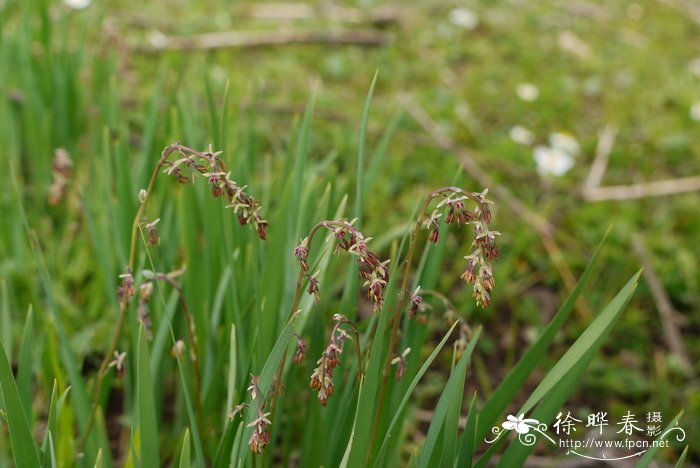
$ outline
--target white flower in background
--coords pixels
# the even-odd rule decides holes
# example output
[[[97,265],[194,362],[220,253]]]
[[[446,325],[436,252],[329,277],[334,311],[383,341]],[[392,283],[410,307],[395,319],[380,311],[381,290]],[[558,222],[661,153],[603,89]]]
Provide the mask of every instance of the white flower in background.
[[[516,125],[510,129],[509,134],[510,138],[515,142],[522,145],[528,146],[534,143],[535,135],[528,129],[520,125]]]
[[[540,146],[536,146],[533,151],[533,157],[537,166],[537,170],[540,175],[545,175],[562,176],[572,168],[574,164],[574,156],[558,147]]]
[[[507,421],[502,423],[502,427],[507,430],[516,430],[517,433],[522,434],[527,434],[532,426],[537,426],[539,423],[539,421],[535,419],[524,419],[524,414],[522,414],[516,418],[516,417],[512,415],[507,415]]]
[[[156,29],[148,31],[147,35],[147,39],[153,47],[158,49],[162,49],[166,47],[168,43],[168,39],[166,35],[162,32]]]
[[[449,21],[453,24],[468,30],[472,30],[476,28],[479,23],[479,19],[477,15],[472,11],[468,9],[464,8],[456,8],[451,10],[448,17]]]
[[[76,10],[81,10],[86,8],[90,5],[91,1],[92,0],[64,0],[64,4],[69,7]]]
[[[697,57],[693,59],[688,63],[688,68],[691,73],[697,77],[700,77],[700,57]]]
[[[550,133],[549,142],[553,148],[557,148],[565,152],[570,154],[572,156],[576,156],[580,151],[580,147],[577,141],[572,137],[570,135],[558,132]]]
[[[689,115],[692,120],[696,121],[700,121],[700,101],[695,101],[690,108]]]
[[[537,86],[531,83],[522,83],[517,86],[516,92],[517,96],[522,100],[528,102],[532,102],[536,100],[539,96],[539,90]]]

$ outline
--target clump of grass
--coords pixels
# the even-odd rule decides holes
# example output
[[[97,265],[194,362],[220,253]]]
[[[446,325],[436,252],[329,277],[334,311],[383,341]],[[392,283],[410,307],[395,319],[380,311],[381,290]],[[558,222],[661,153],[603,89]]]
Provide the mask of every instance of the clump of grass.
[[[83,448],[89,437],[99,405],[99,400],[106,375],[122,333],[131,299],[137,295],[133,274],[139,229],[147,231],[148,242],[152,245],[157,244],[160,239],[155,226],[158,220],[150,222],[144,220],[146,209],[158,175],[161,171],[176,178],[180,183],[185,184],[199,175],[206,178],[214,198],[225,198],[229,204],[225,207],[232,209],[241,225],[251,224],[260,238],[265,241],[268,222],[261,216],[261,208],[256,200],[245,192],[246,186],[242,187],[230,179],[231,175],[221,157],[222,152],[198,151],[178,143],[166,146],[154,168],[147,188],[140,190],[138,194],[139,206],[134,218],[132,226],[128,263],[125,272],[120,275],[121,283],[117,290],[119,309],[119,316],[110,345],[97,373],[94,389],[94,399],[86,429],[78,444],[79,450]],[[176,273],[165,274],[152,272],[146,269],[143,273],[146,282],[139,287],[139,316],[148,331],[150,323],[144,307],[152,292],[151,280],[164,280],[177,291],[183,311],[187,321],[191,350],[191,355],[195,368],[196,408],[201,420],[200,371],[196,353],[197,345],[193,319],[188,309],[183,290],[175,280]],[[171,160],[173,155],[177,155],[177,159]]]

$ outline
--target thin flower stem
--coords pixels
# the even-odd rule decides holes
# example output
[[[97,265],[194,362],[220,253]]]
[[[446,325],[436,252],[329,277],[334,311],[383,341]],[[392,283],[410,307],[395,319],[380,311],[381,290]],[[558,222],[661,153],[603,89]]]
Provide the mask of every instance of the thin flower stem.
[[[107,372],[109,363],[117,346],[122,333],[128,310],[128,301],[126,297],[120,303],[119,318],[109,347],[97,373],[94,391],[94,398],[89,418],[84,432],[77,446],[77,452],[82,451],[88,439],[95,420],[102,388]],[[166,160],[172,152],[181,148],[180,144],[174,144],[169,146],[164,149],[154,169],[144,196],[140,198],[140,204],[133,221],[131,235],[129,257],[127,268],[128,273],[134,270],[138,228],[157,177]]]
[[[195,376],[195,408],[200,427],[203,423],[203,419],[201,396],[201,373],[198,354],[197,353],[197,343],[194,322],[186,302],[183,289],[177,282],[167,275],[158,275],[158,279],[163,279],[177,291],[183,311],[188,327],[188,332],[192,353],[190,357],[193,365]]]
[[[307,237],[307,248],[310,253],[313,238],[317,231],[318,231],[322,228],[329,228],[335,226],[344,227],[352,229],[353,227],[349,223],[342,221],[333,221],[325,220],[318,223],[312,228]],[[303,279],[307,272],[304,268],[300,267],[299,273],[298,275],[295,296],[290,309],[289,317],[291,317],[298,309],[303,288]]]
[[[308,252],[310,252],[312,241],[315,234],[322,228],[329,228],[335,226],[344,227],[352,229],[352,225],[348,222],[335,220],[336,221],[325,220],[318,223],[312,228],[307,237],[307,244]],[[295,294],[290,310],[289,317],[290,319],[297,311],[301,300],[301,296],[303,288],[303,280],[308,271],[300,266],[296,287]],[[278,372],[280,377],[278,381],[281,382],[281,377],[286,361],[287,351],[286,349],[282,356]],[[361,354],[359,350],[359,340],[358,343],[358,353],[360,358],[360,362],[358,364],[358,372],[362,371],[361,370]],[[277,393],[279,392],[274,392],[272,397],[273,399],[272,404],[274,405]]]
[[[405,262],[399,298],[392,319],[392,326],[389,346],[389,350],[384,368],[379,397],[377,410],[375,414],[370,442],[370,458],[376,439],[376,434],[383,406],[388,383],[393,352],[398,340],[398,330],[403,307],[405,306],[409,279],[415,251],[422,224],[423,219],[426,215],[431,202],[437,197],[443,194],[448,193],[456,194],[468,197],[482,207],[482,202],[477,193],[468,192],[458,187],[452,186],[437,189],[429,193],[422,204],[411,239],[407,256]]]

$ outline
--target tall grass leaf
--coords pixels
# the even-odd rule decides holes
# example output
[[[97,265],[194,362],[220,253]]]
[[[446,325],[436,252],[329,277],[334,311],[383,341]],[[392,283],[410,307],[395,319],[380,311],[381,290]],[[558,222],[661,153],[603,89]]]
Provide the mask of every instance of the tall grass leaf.
[[[40,465],[38,456],[28,421],[26,415],[10,365],[5,350],[4,344],[0,341],[0,389],[2,392],[4,406],[10,437],[15,466],[20,467],[36,467]]]
[[[374,93],[378,75],[378,69],[373,78],[366,97],[359,129],[355,195],[354,218],[358,219],[355,226],[360,227],[363,219],[362,213],[363,211],[364,189],[366,150],[366,135],[372,98]],[[351,264],[346,269],[345,282],[340,307],[343,309],[355,310],[352,304],[356,302],[359,282],[357,275],[354,273],[355,265]],[[354,314],[351,314],[351,319],[355,319]]]
[[[408,387],[389,425],[376,460],[375,466],[383,466],[385,453],[392,435],[393,430],[400,418],[402,413],[410,398],[415,388],[421,379],[444,346],[450,336],[459,322],[455,321],[448,331],[428,357]]]
[[[139,328],[138,348],[137,367],[137,389],[138,423],[140,439],[140,452],[142,465],[155,467],[160,466],[157,421],[153,384],[150,367],[150,361],[148,347],[143,326]]]
[[[653,444],[651,444],[650,448],[646,452],[639,460],[636,465],[637,468],[645,468],[649,466],[654,457],[658,451],[660,447]],[[678,422],[683,415],[685,411],[680,411],[666,426],[659,436],[654,441],[662,441],[661,436],[667,431],[678,424]]]
[[[58,433],[58,420],[63,405],[70,389],[70,387],[67,388],[59,398],[57,393],[58,389],[58,383],[56,379],[54,379],[48,414],[47,429],[47,434],[52,434],[52,437]],[[45,436],[42,446],[42,451],[44,455],[44,467],[50,466],[50,459],[47,455],[48,445],[48,438]]]
[[[103,467],[102,458],[102,449],[99,449],[96,456],[94,466],[94,468],[101,468]]]
[[[191,468],[190,442],[190,438],[189,431],[190,430],[186,429],[183,439],[182,447],[180,455],[180,459],[179,468]]]
[[[0,282],[0,293],[2,294],[2,298],[0,308],[0,339],[4,343],[8,343],[8,359],[12,360],[12,333],[13,327],[12,322],[9,293],[7,283],[4,277]]]
[[[81,430],[85,430],[91,406],[83,377],[78,367],[77,361],[73,355],[61,318],[57,311],[56,302],[53,295],[54,289],[36,233],[31,229],[27,218],[19,180],[14,167],[11,162],[10,172],[15,193],[16,205],[28,239],[39,265],[39,276],[46,296],[49,322],[53,325],[59,338],[59,348],[62,361],[65,367],[72,385],[74,396],[74,407]],[[108,446],[105,428],[98,417],[94,428],[88,440],[85,450],[89,456],[97,452],[98,448]],[[112,467],[108,453],[105,457],[105,463],[107,467]]]
[[[403,110],[396,112],[386,127],[378,144],[372,154],[365,175],[363,186],[364,197],[373,188],[376,178],[381,175],[382,164],[389,152],[389,146],[403,116]]]
[[[265,399],[269,394],[273,381],[275,375],[280,365],[281,361],[293,332],[293,327],[298,315],[296,312],[288,322],[278,338],[263,367],[259,375],[258,388],[261,394],[257,397]],[[243,439],[248,440],[252,433],[253,428],[248,426],[257,416],[257,402],[250,400],[245,422],[246,422]],[[244,458],[244,455],[239,452],[246,449],[240,448],[237,458]]]
[[[230,332],[229,355],[229,366],[227,382],[227,392],[226,407],[227,411],[233,407],[236,385],[237,364],[236,339],[236,328],[234,323],[232,322]]]
[[[57,382],[54,378],[49,409],[48,415],[47,430],[47,435],[52,432],[52,423],[55,429],[55,417],[57,393]],[[50,466],[50,461],[48,456],[47,458],[48,448],[48,437],[44,437],[42,444],[41,451],[43,455],[43,466],[46,467]]]
[[[458,369],[457,382],[462,382],[458,387],[458,391],[454,393],[448,404],[443,430],[442,452],[440,456],[440,465],[445,468],[452,468],[457,458],[457,443],[459,424],[459,417],[461,412],[466,374],[466,366],[462,369]]]
[[[51,431],[47,431],[48,447],[48,454],[47,458],[49,462],[47,466],[53,468],[57,468],[57,464],[56,459],[53,438]]]
[[[686,446],[678,460],[676,464],[675,465],[676,468],[681,468],[685,466],[685,460],[687,456],[689,449],[690,445],[686,445]]]
[[[528,349],[520,360],[499,385],[483,406],[479,414],[479,421],[477,428],[476,439],[481,440],[485,437],[516,394],[521,388],[533,370],[540,361],[553,341],[557,333],[563,326],[573,309],[575,303],[588,281],[607,237],[606,233],[593,255],[575,288],[541,335],[532,346]]]
[[[440,436],[444,427],[446,436],[453,429],[456,437],[457,427],[451,428],[445,427],[445,424],[451,404],[457,393],[463,392],[465,381],[466,369],[479,338],[482,329],[479,327],[475,332],[472,339],[457,363],[443,391],[435,409],[427,435],[418,459],[418,466],[424,468],[429,466],[435,449]]]
[[[359,400],[358,398],[358,406],[356,407],[355,416],[353,423],[353,425],[347,446],[340,464],[340,468],[347,468],[347,466],[351,450],[355,432],[357,428],[357,415],[360,413]],[[359,392],[363,391],[362,390],[363,379],[360,379],[359,388]]]
[[[541,398],[547,394],[560,378],[564,376],[588,349],[599,349],[602,345],[622,311],[636,289],[638,279],[641,274],[640,270],[633,276],[610,303],[586,329],[567,351],[542,381],[523,405],[518,413],[527,413]]]
[[[31,304],[28,309],[20,345],[17,381],[18,389],[28,421],[32,421],[32,394],[33,357],[34,346],[33,339],[33,312]]]
[[[368,466],[368,459],[370,455],[370,447],[372,434],[373,420],[375,416],[375,405],[380,382],[382,378],[385,353],[385,335],[393,310],[389,303],[393,301],[387,300],[379,313],[379,317],[370,353],[362,391],[359,395],[359,406],[361,410],[357,421],[357,427],[364,429],[355,433],[353,444],[349,459],[349,466]],[[391,261],[390,279],[385,296],[390,299],[396,297],[396,288],[397,262]],[[396,254],[391,256],[396,259]]]
[[[530,417],[546,423],[558,413],[568,397],[575,389],[581,377],[590,363],[594,358],[615,324],[635,290],[641,270],[633,276],[608,305],[593,321],[545,377],[518,412],[518,414],[527,414],[534,405],[542,399],[542,403],[532,413]],[[517,442],[510,445],[499,461],[499,466],[517,466],[523,463],[534,448]]]
[[[462,437],[457,462],[457,467],[471,467],[476,446],[476,429],[478,421],[478,411],[476,407],[476,393],[475,391],[469,406],[465,428]]]
[[[362,217],[363,200],[364,190],[365,167],[366,151],[366,136],[370,109],[379,71],[377,70],[373,78],[368,92],[366,98],[362,114],[359,133],[356,184],[356,194],[354,215],[358,220],[358,224]]]

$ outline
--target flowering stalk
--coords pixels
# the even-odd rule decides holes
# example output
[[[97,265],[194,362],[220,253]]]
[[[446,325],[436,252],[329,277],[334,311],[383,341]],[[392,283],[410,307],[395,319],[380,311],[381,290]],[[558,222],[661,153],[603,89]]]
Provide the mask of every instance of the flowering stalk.
[[[389,347],[380,392],[377,414],[374,420],[370,445],[370,451],[376,439],[376,433],[388,382],[388,376],[398,339],[398,331],[402,311],[410,295],[406,293],[418,238],[422,227],[430,229],[428,241],[434,243],[439,242],[439,219],[443,214],[436,210],[428,216],[427,211],[432,201],[440,196],[445,198],[438,204],[438,208],[445,207],[447,211],[445,222],[449,224],[474,224],[476,237],[472,245],[472,252],[465,258],[468,260],[467,271],[474,271],[479,264],[485,273],[482,280],[481,273],[473,279],[465,277],[466,272],[461,276],[466,280],[475,282],[474,293],[478,305],[487,306],[490,301],[490,292],[494,284],[489,260],[498,257],[498,252],[494,238],[500,233],[488,230],[488,225],[491,220],[490,200],[486,199],[487,189],[480,193],[466,191],[458,187],[450,186],[431,191],[424,201],[416,221],[404,267],[399,299],[393,315]],[[468,198],[477,205],[475,211],[467,210],[464,203]]]
[[[91,431],[99,404],[99,398],[111,358],[115,351],[123,330],[127,315],[130,297],[135,295],[132,272],[134,272],[137,241],[137,235],[140,228],[145,227],[151,240],[156,241],[155,225],[157,221],[144,224],[143,220],[147,204],[154,187],[156,178],[163,168],[167,166],[166,173],[176,176],[179,182],[187,183],[189,179],[183,174],[183,168],[190,168],[193,179],[197,172],[208,177],[214,197],[226,197],[230,203],[227,207],[233,208],[241,224],[253,223],[259,237],[265,240],[267,223],[260,214],[260,208],[257,202],[244,192],[245,187],[240,187],[230,179],[224,163],[220,157],[221,152],[200,152],[180,144],[176,143],[164,148],[151,175],[147,188],[140,191],[138,197],[139,205],[132,224],[128,262],[125,272],[122,276],[122,284],[119,289],[119,316],[111,342],[97,373],[94,391],[94,400],[85,430],[77,446],[79,452],[83,450]],[[175,153],[180,154],[180,158],[172,162],[168,159]]]
[[[197,418],[200,423],[202,422],[201,391],[201,373],[199,360],[197,352],[197,341],[194,321],[187,305],[182,287],[174,278],[182,272],[182,270],[166,274],[164,273],[154,273],[145,269],[142,274],[149,279],[163,280],[175,289],[178,295],[183,313],[187,322],[188,336],[190,343],[190,358],[193,364],[194,371],[195,403],[195,409],[197,413]]]
[[[290,312],[290,316],[297,310],[300,302],[304,278],[308,278],[309,284],[308,292],[318,301],[318,286],[317,273],[309,276],[308,254],[314,235],[322,228],[329,230],[336,243],[335,252],[345,251],[356,256],[356,261],[360,278],[365,280],[364,284],[368,289],[368,297],[372,300],[375,310],[381,309],[384,299],[384,290],[388,281],[388,260],[382,262],[379,256],[369,250],[367,244],[372,238],[365,238],[363,234],[348,221],[343,219],[332,221],[321,221],[313,227],[306,238],[294,249],[293,254],[298,259],[300,266],[295,295]]]
[[[359,335],[357,329],[351,321],[341,314],[335,314],[332,319],[337,322],[332,329],[328,345],[319,359],[310,379],[310,387],[318,392],[318,399],[322,406],[327,406],[328,398],[334,394],[333,375],[334,368],[340,365],[340,357],[343,353],[345,341],[351,338],[345,329],[341,328],[341,325],[348,325],[351,331],[355,334],[357,345],[356,347],[358,355],[358,376],[361,371],[361,353],[359,343]]]

